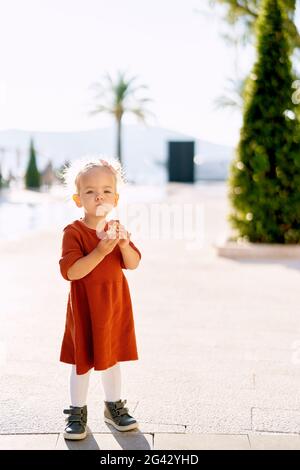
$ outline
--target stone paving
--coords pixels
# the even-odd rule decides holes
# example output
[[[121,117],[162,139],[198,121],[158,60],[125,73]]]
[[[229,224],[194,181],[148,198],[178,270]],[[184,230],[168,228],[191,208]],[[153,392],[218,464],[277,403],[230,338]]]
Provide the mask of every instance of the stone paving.
[[[0,242],[2,294],[0,304],[0,401],[1,405],[0,428],[0,448],[79,448],[122,449],[283,448],[299,448],[300,416],[300,339],[299,304],[300,262],[296,260],[234,260],[218,257],[212,244],[228,232],[226,217],[228,210],[225,184],[194,185],[168,184],[161,202],[170,204],[199,203],[204,208],[205,238],[202,246],[191,250],[183,240],[136,240],[133,233],[132,238],[142,252],[143,258],[138,270],[124,272],[131,288],[140,360],[121,363],[123,398],[127,399],[129,408],[140,424],[140,430],[124,434],[115,432],[103,422],[103,393],[99,373],[92,372],[88,401],[90,434],[85,441],[67,444],[61,434],[64,424],[63,408],[69,405],[69,367],[58,360],[64,324],[68,283],[62,279],[58,271],[61,230],[56,228],[27,235],[20,240]]]

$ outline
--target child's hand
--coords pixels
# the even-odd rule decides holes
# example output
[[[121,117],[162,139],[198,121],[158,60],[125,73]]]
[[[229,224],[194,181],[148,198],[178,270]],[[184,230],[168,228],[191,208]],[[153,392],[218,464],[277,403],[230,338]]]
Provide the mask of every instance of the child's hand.
[[[131,233],[127,232],[124,226],[119,223],[117,229],[119,241],[118,243],[120,248],[124,248],[129,245]]]
[[[107,240],[108,239],[116,241],[120,248],[124,248],[129,245],[131,232],[130,234],[125,228],[119,221],[120,220],[111,220],[108,224],[108,229],[107,231],[103,233],[103,240]]]
[[[103,238],[115,239],[118,238],[118,233],[119,221],[117,220],[112,220],[108,222],[108,230],[103,233]]]
[[[107,238],[105,239],[101,239],[96,248],[99,253],[104,257],[112,251],[118,243],[118,238],[114,239],[111,239]]]

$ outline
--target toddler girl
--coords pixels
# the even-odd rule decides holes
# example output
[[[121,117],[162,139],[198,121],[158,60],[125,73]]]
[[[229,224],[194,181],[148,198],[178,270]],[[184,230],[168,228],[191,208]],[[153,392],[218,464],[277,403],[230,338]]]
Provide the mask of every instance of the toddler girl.
[[[86,437],[87,413],[87,393],[91,369],[100,370],[105,397],[104,406],[104,421],[111,424],[119,431],[127,431],[138,427],[137,421],[129,414],[129,410],[124,406],[127,400],[121,400],[121,374],[119,361],[138,360],[132,305],[128,284],[122,269],[137,269],[142,255],[130,239],[130,235],[118,220],[107,221],[106,216],[117,205],[119,197],[116,186],[122,178],[120,167],[103,160],[92,160],[85,162],[77,161],[65,170],[64,175],[67,182],[74,177],[75,189],[72,198],[78,207],[83,208],[83,217],[70,223],[63,229],[62,252],[59,262],[61,274],[70,284],[66,316],[65,330],[61,347],[60,361],[71,364],[70,386],[71,406],[63,412],[68,415],[64,435],[66,439],[82,439]]]

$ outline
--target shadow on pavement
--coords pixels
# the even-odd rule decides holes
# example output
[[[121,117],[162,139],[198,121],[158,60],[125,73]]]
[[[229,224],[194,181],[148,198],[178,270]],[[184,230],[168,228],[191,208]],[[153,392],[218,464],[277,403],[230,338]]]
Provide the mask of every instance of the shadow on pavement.
[[[112,448],[114,449],[118,448],[125,450],[151,450],[151,447],[148,441],[144,436],[139,430],[135,430],[124,432],[117,432],[114,428],[107,424],[106,424],[110,432],[109,436],[110,440],[113,444]],[[89,428],[89,433],[85,439],[79,441],[65,440],[66,447],[70,450],[101,450],[101,433],[95,433],[96,439]],[[105,446],[107,451],[107,444],[106,446]],[[113,442],[114,439],[116,443]]]

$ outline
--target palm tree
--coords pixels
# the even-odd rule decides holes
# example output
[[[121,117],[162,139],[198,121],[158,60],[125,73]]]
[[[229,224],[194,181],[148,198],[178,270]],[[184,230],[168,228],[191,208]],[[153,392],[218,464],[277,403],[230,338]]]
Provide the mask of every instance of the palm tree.
[[[90,112],[90,115],[94,115],[100,113],[106,113],[110,114],[115,118],[117,126],[117,156],[121,164],[122,160],[122,120],[125,113],[129,113],[133,114],[141,121],[145,123],[146,121],[146,116],[152,114],[150,111],[145,109],[145,104],[152,101],[150,98],[142,96],[138,97],[139,92],[149,88],[145,85],[141,84],[136,84],[137,76],[129,77],[127,79],[125,72],[119,71],[115,80],[108,73],[104,75],[102,81],[91,86],[97,91],[96,99],[97,101],[96,108]]]

